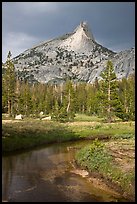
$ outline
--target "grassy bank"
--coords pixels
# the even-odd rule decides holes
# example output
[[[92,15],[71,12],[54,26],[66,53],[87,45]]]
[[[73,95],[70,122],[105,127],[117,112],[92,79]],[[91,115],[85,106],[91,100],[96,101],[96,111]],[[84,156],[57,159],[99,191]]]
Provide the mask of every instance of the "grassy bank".
[[[112,137],[120,137],[122,134],[124,138],[124,134],[125,135],[135,134],[135,122],[132,121],[128,122],[123,122],[118,119],[116,119],[116,122],[112,123],[106,123],[104,122],[104,118],[100,118],[96,116],[88,116],[80,114],[77,114],[75,120],[73,123],[69,123],[69,128],[81,137],[87,137],[91,138],[95,136],[101,137],[100,136],[104,135]]]
[[[2,124],[2,151],[4,152],[8,152],[18,150],[28,149],[33,147],[43,145],[41,144],[46,144],[56,142],[60,142],[72,140],[74,140],[79,137],[74,134],[71,130],[69,130],[63,125],[59,123],[36,120],[32,120],[18,121],[18,122],[14,120],[14,122],[12,121],[8,123],[7,122]]]
[[[94,173],[98,173],[98,176],[103,178],[114,186],[118,190],[127,198],[131,200],[134,200],[135,196],[135,170],[134,159],[135,147],[134,138],[126,139],[122,139],[121,137],[121,140],[109,141],[109,142],[105,144],[97,140],[96,140],[76,153],[76,160],[77,164],[85,168],[90,172]]]
[[[8,152],[16,150],[28,149],[37,146],[44,144],[56,142],[61,142],[74,140],[86,138],[86,139],[102,138],[102,136],[119,137],[123,134],[123,137],[131,137],[134,133],[134,122],[129,122],[125,123],[119,122],[108,124],[102,122],[102,119],[95,117],[88,116],[84,116],[84,120],[89,120],[87,121],[83,121],[83,115],[78,115],[75,119],[75,121],[71,123],[65,123],[63,124],[58,122],[48,121],[44,121],[37,119],[33,119],[27,118],[23,120],[2,120],[2,152]]]

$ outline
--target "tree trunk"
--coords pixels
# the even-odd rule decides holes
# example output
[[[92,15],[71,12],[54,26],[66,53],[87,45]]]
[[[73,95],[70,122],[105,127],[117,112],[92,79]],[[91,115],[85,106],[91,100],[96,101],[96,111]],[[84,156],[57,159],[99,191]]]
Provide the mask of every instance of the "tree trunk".
[[[82,109],[83,115],[85,111],[85,107],[83,103]]]
[[[109,73],[108,79],[109,77],[108,86],[108,110],[107,108],[108,121],[111,122],[111,113],[110,100],[111,100],[110,97],[111,92],[110,91],[110,69],[109,67],[109,71],[108,75]]]
[[[11,101],[12,100],[8,99],[8,115],[11,116]]]
[[[110,83],[109,81],[108,94],[108,108],[107,111],[109,115],[110,113]]]
[[[69,91],[68,100],[67,110],[66,110],[68,114],[70,107],[70,89]]]
[[[127,98],[127,92],[126,91],[128,90],[125,90],[125,95],[124,99],[125,97],[124,102],[124,106],[126,114],[128,113]]]
[[[63,102],[63,85],[61,83],[60,87],[61,85],[61,90],[60,97],[61,105]]]

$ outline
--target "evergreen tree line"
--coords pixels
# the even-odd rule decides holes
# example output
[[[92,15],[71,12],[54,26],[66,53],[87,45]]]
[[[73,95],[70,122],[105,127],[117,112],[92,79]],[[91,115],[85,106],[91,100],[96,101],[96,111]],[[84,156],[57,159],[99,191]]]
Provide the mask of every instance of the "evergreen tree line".
[[[73,81],[67,79],[66,83],[58,85],[44,84],[36,83],[38,84],[31,84],[26,81],[19,81],[15,73],[14,65],[10,59],[11,53],[9,52],[5,66],[5,71],[2,78],[2,112],[7,113],[11,116],[15,116],[17,114],[22,114],[28,116],[38,117],[41,111],[46,115],[51,115],[53,119],[58,120],[67,121],[73,120],[76,113],[81,113],[91,115],[95,115],[106,118],[108,122],[111,122],[115,116],[120,117],[123,121],[130,120],[135,120],[135,82],[134,75],[131,75],[128,79],[124,78],[120,81],[116,80],[116,76],[115,74],[113,65],[111,61],[108,61],[105,69],[101,75],[103,80],[98,81],[97,77],[93,84],[89,84],[85,82],[74,83]]]

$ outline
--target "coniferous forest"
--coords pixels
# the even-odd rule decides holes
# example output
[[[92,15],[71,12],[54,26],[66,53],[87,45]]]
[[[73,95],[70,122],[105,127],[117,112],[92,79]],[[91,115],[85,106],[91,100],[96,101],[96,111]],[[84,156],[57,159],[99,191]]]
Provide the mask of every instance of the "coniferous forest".
[[[104,70],[101,75],[102,80],[98,80],[97,77],[93,84],[89,84],[85,82],[81,82],[75,83],[72,80],[68,79],[65,83],[57,85],[58,84],[42,84],[38,83],[32,84],[27,81],[20,81],[16,75],[14,65],[11,59],[11,54],[9,51],[7,58],[4,69],[2,79],[2,112],[8,114],[13,117],[16,115],[21,114],[26,116],[37,117],[39,116],[40,112],[42,112],[46,115],[50,115],[54,119],[60,121],[72,121],[76,113],[83,113],[89,115],[96,115],[105,118],[109,122],[113,121],[115,117],[121,118],[123,121],[134,120],[135,118],[135,77],[136,76],[132,75],[128,78],[124,78],[121,80],[117,80],[113,65],[111,61],[108,61]]]

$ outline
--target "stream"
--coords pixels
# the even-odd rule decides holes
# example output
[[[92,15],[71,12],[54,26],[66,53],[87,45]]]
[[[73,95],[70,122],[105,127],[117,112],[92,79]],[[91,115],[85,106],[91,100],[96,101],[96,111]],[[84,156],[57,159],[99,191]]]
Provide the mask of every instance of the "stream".
[[[126,200],[120,197],[120,195],[112,190],[105,189],[90,180],[89,180],[88,176],[82,176],[77,169],[75,169],[73,164],[75,153],[78,149],[89,143],[89,141],[78,141],[74,142],[70,142],[47,145],[43,147],[21,153],[17,153],[12,155],[4,156],[2,158],[2,201],[5,202],[125,202]]]

